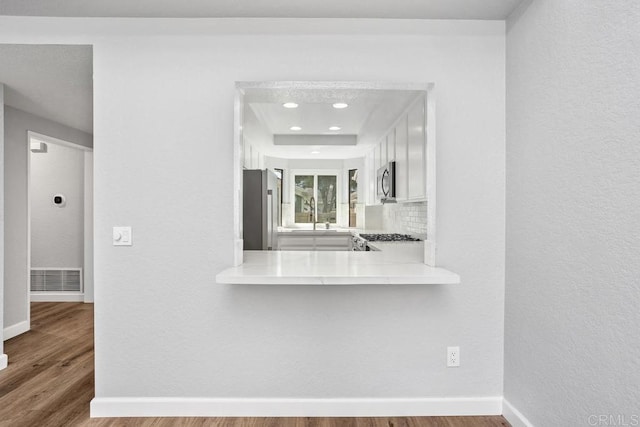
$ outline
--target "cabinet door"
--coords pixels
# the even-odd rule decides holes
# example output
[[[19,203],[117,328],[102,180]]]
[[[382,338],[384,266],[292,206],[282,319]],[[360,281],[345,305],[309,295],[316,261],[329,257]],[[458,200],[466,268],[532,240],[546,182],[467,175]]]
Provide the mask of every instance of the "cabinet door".
[[[401,201],[407,199],[408,183],[408,169],[407,152],[408,144],[407,121],[407,116],[405,115],[395,128],[395,150],[396,172],[396,200]]]
[[[350,251],[351,236],[317,236],[315,239],[315,250],[320,251]]]
[[[371,150],[367,156],[367,164],[368,184],[369,182],[368,191],[368,196],[367,198],[370,205],[375,203],[376,197],[376,179],[375,156],[375,149]]]
[[[408,199],[421,199],[426,197],[425,153],[425,121],[424,98],[420,98],[422,99],[409,111],[408,118]]]
[[[315,249],[315,242],[314,237],[310,236],[300,236],[292,235],[292,233],[278,233],[278,244],[279,250],[288,251],[310,251]]]
[[[387,136],[387,160],[388,162],[395,161],[396,158],[395,153],[395,129],[391,129],[388,135]]]

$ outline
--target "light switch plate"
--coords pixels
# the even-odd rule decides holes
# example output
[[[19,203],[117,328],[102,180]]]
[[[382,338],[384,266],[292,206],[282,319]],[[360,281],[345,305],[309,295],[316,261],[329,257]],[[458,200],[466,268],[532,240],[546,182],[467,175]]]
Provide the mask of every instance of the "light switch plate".
[[[132,246],[132,228],[128,226],[126,227],[119,226],[117,227],[113,227],[113,246]]]

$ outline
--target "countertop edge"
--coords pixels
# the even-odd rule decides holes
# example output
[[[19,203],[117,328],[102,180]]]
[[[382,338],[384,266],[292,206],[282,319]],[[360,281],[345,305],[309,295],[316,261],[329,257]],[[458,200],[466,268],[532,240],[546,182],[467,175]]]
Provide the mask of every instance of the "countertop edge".
[[[217,274],[215,278],[218,284],[237,285],[326,285],[330,286],[353,285],[445,285],[462,283],[459,275],[443,268],[426,265],[422,261],[422,250],[420,246],[410,245],[402,245],[392,250],[370,252],[354,251],[246,251],[243,264],[225,269]]]
[[[236,266],[223,271],[216,276],[216,284],[243,285],[258,285],[262,286],[275,285],[295,285],[300,286],[321,285],[332,286],[355,285],[436,285],[461,284],[461,279],[459,275],[439,267],[437,272],[433,272],[422,275],[409,274],[405,275],[392,274],[366,275],[288,275],[284,271],[279,274],[243,274]],[[434,269],[423,264],[426,269]]]

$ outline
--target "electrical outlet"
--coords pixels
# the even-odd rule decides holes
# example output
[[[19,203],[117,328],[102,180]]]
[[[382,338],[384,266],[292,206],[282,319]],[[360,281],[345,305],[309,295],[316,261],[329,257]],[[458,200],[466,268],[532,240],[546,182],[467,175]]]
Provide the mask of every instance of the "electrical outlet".
[[[460,348],[458,347],[447,347],[447,367],[459,367],[460,365]]]

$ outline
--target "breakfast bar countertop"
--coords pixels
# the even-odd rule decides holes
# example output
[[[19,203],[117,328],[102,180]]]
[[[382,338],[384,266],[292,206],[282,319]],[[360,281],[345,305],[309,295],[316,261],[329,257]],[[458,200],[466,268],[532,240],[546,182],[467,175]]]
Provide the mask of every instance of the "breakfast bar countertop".
[[[218,284],[274,285],[383,285],[422,284],[426,285],[441,284],[460,284],[460,276],[446,269],[429,266],[423,263],[423,242],[394,243],[380,242],[379,251],[244,251],[244,264],[226,269],[215,277]]]

